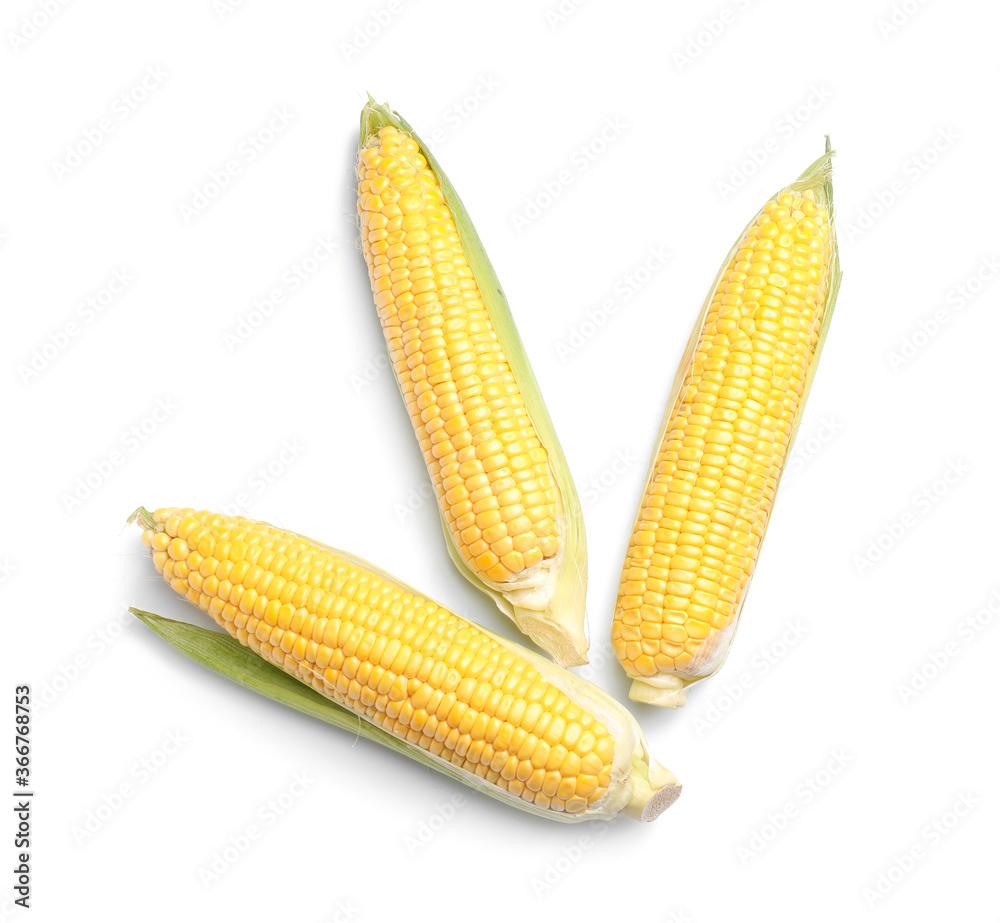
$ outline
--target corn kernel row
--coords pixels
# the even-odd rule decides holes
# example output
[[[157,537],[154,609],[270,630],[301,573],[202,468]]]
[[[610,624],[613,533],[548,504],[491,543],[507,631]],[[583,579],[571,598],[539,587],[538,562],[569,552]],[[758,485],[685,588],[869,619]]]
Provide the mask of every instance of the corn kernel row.
[[[411,135],[384,125],[361,151],[358,167],[361,237],[376,303],[393,363],[448,529],[466,565],[494,587],[541,580],[544,568],[560,551],[556,490],[548,456],[539,438],[468,263],[456,226],[437,180]]]

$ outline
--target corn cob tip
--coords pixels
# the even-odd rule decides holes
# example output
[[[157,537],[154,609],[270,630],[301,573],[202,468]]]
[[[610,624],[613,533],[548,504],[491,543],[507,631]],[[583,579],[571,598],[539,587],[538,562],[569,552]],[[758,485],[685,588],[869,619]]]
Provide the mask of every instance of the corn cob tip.
[[[146,625],[155,628],[155,623],[160,617],[144,610],[139,609],[135,607],[130,607],[128,611]]]
[[[836,151],[832,148],[829,136],[826,136],[824,153],[809,165],[797,179],[782,191],[788,193],[801,193],[810,190],[822,191],[820,204],[829,205],[832,199],[832,158],[836,155]]]
[[[389,125],[400,126],[399,116],[394,114],[387,103],[378,103],[369,92],[367,100],[362,109],[360,117],[360,146],[364,148],[370,138],[377,134],[380,129]]]
[[[630,780],[632,793],[630,801],[622,810],[627,815],[642,822],[652,822],[678,799],[682,791],[682,786],[671,772],[654,761],[650,764],[643,760],[634,764]]]

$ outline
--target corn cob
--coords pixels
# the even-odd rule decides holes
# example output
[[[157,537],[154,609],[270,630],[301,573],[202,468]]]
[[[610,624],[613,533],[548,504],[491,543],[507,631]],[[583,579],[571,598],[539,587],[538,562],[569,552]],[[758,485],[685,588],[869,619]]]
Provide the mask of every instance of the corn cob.
[[[358,207],[362,245],[389,355],[435,490],[450,555],[465,577],[489,593],[518,626],[563,666],[586,663],[585,624],[586,554],[582,518],[575,489],[497,279],[462,203],[431,154],[404,121],[386,107],[369,101],[362,112],[358,178]]]
[[[653,820],[681,791],[672,774],[650,759],[642,733],[629,713],[590,683],[462,619],[380,571],[337,550],[261,522],[186,509],[161,509],[152,514],[141,508],[135,513],[157,570],[174,590],[210,614],[235,639],[300,681],[407,744],[411,755],[460,772],[465,781],[524,809],[559,820],[611,817],[621,811],[642,820]]]
[[[631,699],[672,707],[685,704],[684,687],[717,671],[728,653],[765,530],[783,463],[794,435],[832,313],[840,276],[832,218],[831,155],[828,141],[826,154],[760,209],[726,259],[695,329],[678,373],[660,432],[622,571],[612,630],[614,652],[633,681]]]

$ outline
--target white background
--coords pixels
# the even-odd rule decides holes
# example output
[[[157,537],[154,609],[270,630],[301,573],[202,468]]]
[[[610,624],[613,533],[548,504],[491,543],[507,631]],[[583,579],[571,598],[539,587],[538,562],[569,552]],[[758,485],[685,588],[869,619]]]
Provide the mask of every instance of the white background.
[[[13,0],[3,7],[0,256],[8,329],[1,342],[6,433],[0,600],[9,627],[2,653],[9,728],[15,682],[33,686],[33,911],[11,911],[13,849],[5,831],[0,919],[128,921],[474,919],[616,918],[698,923],[753,919],[996,919],[996,672],[1000,627],[984,606],[999,608],[996,466],[996,280],[964,302],[957,290],[997,256],[996,11],[982,3],[809,3],[782,2],[609,3],[480,5],[418,0],[371,3],[69,3],[47,18],[39,1]],[[509,626],[449,565],[419,452],[390,373],[353,225],[357,119],[366,91],[389,102],[429,139],[466,203],[498,271],[583,498],[590,552],[591,677],[622,698],[628,686],[607,645],[619,568],[666,395],[689,330],[722,257],[757,208],[833,142],[844,286],[729,664],[675,712],[635,707],[656,756],[684,781],[684,796],[654,824],[560,825],[518,813],[391,754],[255,696],[184,660],[124,611],[129,604],[208,625],[157,578],[126,518],[136,505],[228,505],[353,551],[494,630]],[[287,297],[266,322],[232,349],[224,338],[276,287]],[[96,316],[78,307],[121,271],[130,281]],[[194,216],[185,211],[233,159],[240,172]],[[277,109],[288,123],[251,161],[245,141],[266,127]],[[636,289],[628,279],[658,246],[671,256]],[[326,238],[340,244],[321,264],[303,263]],[[566,169],[571,177],[546,206],[545,186]],[[295,290],[285,273],[312,266]],[[588,315],[614,299],[600,326]],[[914,670],[938,674],[915,690]],[[41,23],[25,42],[25,15]]]

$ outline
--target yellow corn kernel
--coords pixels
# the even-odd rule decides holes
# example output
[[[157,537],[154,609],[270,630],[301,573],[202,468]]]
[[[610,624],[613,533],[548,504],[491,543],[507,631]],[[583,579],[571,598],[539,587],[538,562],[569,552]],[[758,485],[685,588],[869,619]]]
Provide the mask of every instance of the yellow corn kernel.
[[[544,542],[546,534],[559,535],[554,479],[525,402],[470,269],[455,223],[436,178],[410,134],[384,125],[362,151],[358,172],[361,237],[375,296],[389,291],[392,297],[379,300],[379,312],[397,376],[447,524],[465,563],[486,581],[499,586],[521,580],[526,570],[523,559],[510,555],[508,536],[528,534],[519,547],[521,554],[543,547],[542,567],[559,553],[559,540]],[[388,261],[377,260],[372,249],[373,234],[383,227],[401,232],[399,244],[419,254],[393,268]],[[465,500],[483,480],[481,507],[498,511],[495,517],[477,520],[479,528],[458,528]],[[524,483],[537,484],[535,503],[529,508],[524,505]],[[489,549],[478,554],[472,549],[480,535]],[[526,513],[529,520],[510,529],[508,521]],[[415,312],[414,294],[427,294]],[[444,430],[438,422],[448,410],[448,425]],[[471,445],[458,438],[474,431]],[[382,195],[364,191],[378,187]],[[451,474],[445,489],[445,472]]]

